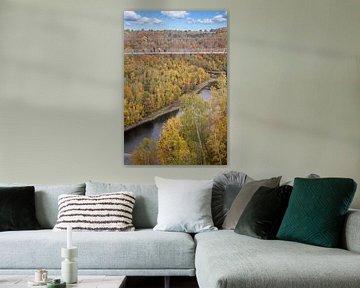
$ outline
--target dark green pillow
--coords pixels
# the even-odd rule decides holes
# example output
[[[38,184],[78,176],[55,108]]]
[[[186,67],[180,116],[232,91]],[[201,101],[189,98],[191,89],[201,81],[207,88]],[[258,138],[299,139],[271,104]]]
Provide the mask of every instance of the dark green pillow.
[[[0,231],[23,230],[31,230],[40,228],[35,212],[35,190],[33,186],[29,186],[25,187],[0,187]]]
[[[260,187],[255,193],[247,205],[238,222],[235,229],[236,233],[262,239],[274,239],[277,233],[286,210],[291,193],[293,187],[286,185],[276,188]]]
[[[338,246],[344,220],[346,214],[354,196],[357,184],[352,179],[344,178],[323,178],[313,179],[295,178],[293,190],[289,202],[289,204],[277,235],[277,239],[295,241],[325,247],[336,247]]]

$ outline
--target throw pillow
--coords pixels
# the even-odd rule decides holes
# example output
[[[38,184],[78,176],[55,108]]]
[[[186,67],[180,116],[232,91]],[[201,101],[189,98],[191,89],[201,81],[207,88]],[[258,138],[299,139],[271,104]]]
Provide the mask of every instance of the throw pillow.
[[[216,230],[216,227],[214,227],[211,215],[211,203],[213,180],[195,181],[197,180],[177,180],[155,177],[155,182],[158,189],[158,200],[159,210],[157,220],[157,224],[153,230],[195,233],[207,231]]]
[[[134,193],[136,200],[134,207],[133,214],[133,223],[136,229],[151,228],[155,226],[157,222],[158,206],[158,195],[157,188],[155,184],[141,184],[119,183],[114,183],[92,182],[90,181],[86,183],[86,195],[96,195],[106,193],[121,191],[130,191]]]
[[[242,213],[252,197],[258,189],[262,186],[272,188],[278,187],[282,176],[272,178],[249,182],[244,184],[237,196],[233,202],[230,209],[225,217],[223,225],[223,229],[234,230],[237,223]]]
[[[344,178],[325,178],[313,179],[295,178],[293,191],[289,201],[289,205],[277,235],[277,239],[295,241],[319,246],[330,247],[336,247],[339,241],[344,220],[349,207],[356,191],[356,184],[352,179]]]
[[[317,174],[313,173],[310,174],[305,177],[301,177],[304,178],[308,178],[312,179],[319,178],[321,177]],[[293,179],[289,181],[287,181],[281,184],[282,185],[288,185],[293,186],[294,184],[294,179]]]
[[[291,186],[286,185],[276,188],[260,187],[253,196],[242,214],[236,226],[235,231],[236,233],[262,239],[275,239],[277,233],[286,210],[292,189]]]
[[[84,183],[80,184],[70,184],[48,185],[35,185],[35,195],[36,215],[42,228],[48,229],[52,229],[55,225],[57,220],[58,210],[57,204],[58,198],[61,194],[84,195],[85,193],[85,184]]]
[[[117,192],[91,196],[82,196],[66,195],[66,194],[59,196],[59,210],[58,219],[54,229],[55,231],[64,230],[70,225],[74,231],[133,231],[134,227],[132,221],[132,213],[135,202],[135,198],[132,192]]]
[[[211,202],[212,214],[213,219],[215,227],[221,228],[224,221],[225,217],[229,210],[233,201],[236,197],[242,186],[247,181],[249,177],[245,173],[234,171],[230,171],[219,174],[214,178],[214,182],[212,190],[212,204]]]
[[[36,217],[42,229],[52,229],[56,223],[57,219],[58,211],[58,197],[62,194],[85,195],[85,183],[79,184],[49,185],[27,184],[11,183],[13,184],[5,183],[0,183],[0,186],[7,187],[35,186],[35,199]]]
[[[35,210],[35,195],[34,197],[35,190],[33,186],[29,186],[25,187],[0,187],[0,231],[23,230],[30,230],[39,229],[40,227],[36,217]]]

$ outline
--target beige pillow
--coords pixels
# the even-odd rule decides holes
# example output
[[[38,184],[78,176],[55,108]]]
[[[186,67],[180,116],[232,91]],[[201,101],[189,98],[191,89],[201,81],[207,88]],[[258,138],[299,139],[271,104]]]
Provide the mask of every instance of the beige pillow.
[[[277,177],[272,178],[249,182],[243,185],[240,191],[234,200],[224,220],[222,227],[228,230],[234,230],[239,219],[245,208],[256,191],[262,186],[272,188],[278,187],[281,179],[281,176]]]

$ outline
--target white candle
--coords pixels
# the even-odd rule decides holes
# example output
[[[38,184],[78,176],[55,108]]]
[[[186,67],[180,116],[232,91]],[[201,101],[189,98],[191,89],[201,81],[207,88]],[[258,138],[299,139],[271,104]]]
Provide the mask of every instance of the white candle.
[[[72,247],[72,226],[68,225],[70,226],[67,226],[67,249],[73,248]]]

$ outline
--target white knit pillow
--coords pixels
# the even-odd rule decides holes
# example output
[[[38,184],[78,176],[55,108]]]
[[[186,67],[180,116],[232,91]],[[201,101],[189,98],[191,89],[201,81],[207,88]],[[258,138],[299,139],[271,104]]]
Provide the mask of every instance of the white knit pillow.
[[[58,207],[59,209],[57,222],[54,228],[55,231],[66,230],[68,225],[72,226],[73,231],[133,231],[134,227],[132,221],[132,213],[135,202],[135,197],[133,193],[125,191],[123,192],[107,193],[99,195],[86,196],[70,195],[64,194],[59,196],[58,201]]]

